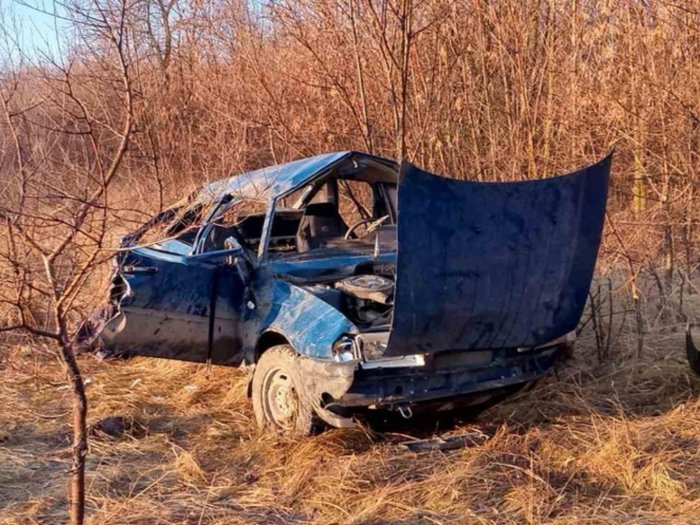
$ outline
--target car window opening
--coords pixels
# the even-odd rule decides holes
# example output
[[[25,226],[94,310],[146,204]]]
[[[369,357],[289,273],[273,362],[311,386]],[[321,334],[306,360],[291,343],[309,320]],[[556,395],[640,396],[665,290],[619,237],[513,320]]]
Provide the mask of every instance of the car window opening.
[[[276,209],[272,227],[268,252],[272,254],[305,253],[320,249],[335,248],[354,249],[373,245],[377,236],[381,242],[395,240],[396,199],[396,186],[397,174],[395,170],[369,163],[359,164],[352,160],[337,167],[325,176],[295,193],[296,200],[285,197],[280,203],[296,202],[292,209],[281,206]],[[292,222],[298,220],[293,247],[289,236]],[[302,215],[289,213],[293,210],[300,210]]]
[[[332,247],[366,247],[375,243],[375,235],[369,235],[376,231],[381,240],[393,240],[395,236],[396,181],[397,175],[395,170],[365,163],[360,167],[354,160],[337,167],[311,184],[296,189],[277,201],[270,230],[267,252],[273,257],[282,257]],[[202,252],[222,250],[226,239],[232,236],[245,248],[254,253],[258,251],[263,234],[268,204],[264,200],[241,199],[223,208],[208,228],[201,248]]]

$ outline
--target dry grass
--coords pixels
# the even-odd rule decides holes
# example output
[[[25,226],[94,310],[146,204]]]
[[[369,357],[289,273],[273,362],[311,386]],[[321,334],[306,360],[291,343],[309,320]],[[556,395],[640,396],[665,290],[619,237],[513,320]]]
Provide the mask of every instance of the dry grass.
[[[531,391],[484,414],[476,424],[494,435],[485,444],[457,451],[413,454],[396,445],[405,437],[396,434],[374,435],[362,430],[334,430],[296,443],[258,433],[245,394],[245,375],[233,369],[214,368],[209,375],[198,365],[141,359],[124,362],[100,362],[85,356],[81,363],[88,378],[92,421],[110,415],[130,416],[147,430],[144,434],[90,442],[88,499],[89,523],[104,525],[132,523],[341,523],[364,524],[535,523],[700,523],[700,381],[692,376],[682,358],[682,338],[679,332],[649,337],[646,359],[622,358],[624,364],[595,367],[585,359],[594,352],[586,340],[579,345],[576,359]],[[58,365],[21,349],[6,356],[0,367],[0,523],[55,523],[64,521],[69,436],[65,418],[69,402]],[[617,343],[617,355],[624,356],[634,343],[622,337]]]

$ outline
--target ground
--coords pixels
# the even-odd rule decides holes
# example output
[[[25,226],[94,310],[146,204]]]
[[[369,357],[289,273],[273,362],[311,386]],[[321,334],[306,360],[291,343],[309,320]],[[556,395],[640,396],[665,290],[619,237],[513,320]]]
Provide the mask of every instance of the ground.
[[[700,382],[684,363],[682,332],[670,332],[647,336],[643,356],[637,358],[633,338],[616,340],[613,359],[601,366],[594,362],[592,337],[582,338],[574,358],[535,388],[483,414],[477,421],[450,429],[454,433],[477,428],[493,436],[482,444],[450,452],[412,453],[399,444],[414,435],[428,435],[426,429],[376,434],[367,429],[331,430],[315,437],[294,441],[258,433],[246,394],[246,376],[238,370],[148,359],[101,362],[90,356],[81,357],[90,403],[90,423],[108,416],[125,416],[135,423],[125,436],[115,439],[100,437],[91,440],[88,468],[88,523],[104,525],[154,523],[379,524],[544,523],[567,524],[630,523],[700,523]],[[58,364],[47,356],[25,348],[0,355],[0,524],[65,522],[66,504],[66,473],[69,463],[69,398]]]

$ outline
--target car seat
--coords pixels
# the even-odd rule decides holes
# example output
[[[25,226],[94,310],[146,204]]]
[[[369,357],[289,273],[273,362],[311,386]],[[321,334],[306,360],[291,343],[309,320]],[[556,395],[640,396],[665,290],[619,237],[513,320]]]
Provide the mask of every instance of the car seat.
[[[342,238],[348,230],[348,227],[341,216],[335,204],[331,202],[320,202],[307,205],[304,215],[301,221],[297,235],[297,248],[299,252],[305,252],[323,246],[329,240]]]

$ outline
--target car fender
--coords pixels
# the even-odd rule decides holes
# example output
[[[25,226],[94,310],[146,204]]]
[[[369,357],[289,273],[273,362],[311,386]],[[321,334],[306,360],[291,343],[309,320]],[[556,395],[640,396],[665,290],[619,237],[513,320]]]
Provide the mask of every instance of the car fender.
[[[282,280],[274,280],[267,291],[266,311],[263,313],[259,331],[261,336],[268,332],[276,332],[285,338],[301,356],[327,360],[333,357],[332,346],[343,334],[358,334],[358,329],[349,319],[338,310],[303,288]]]

